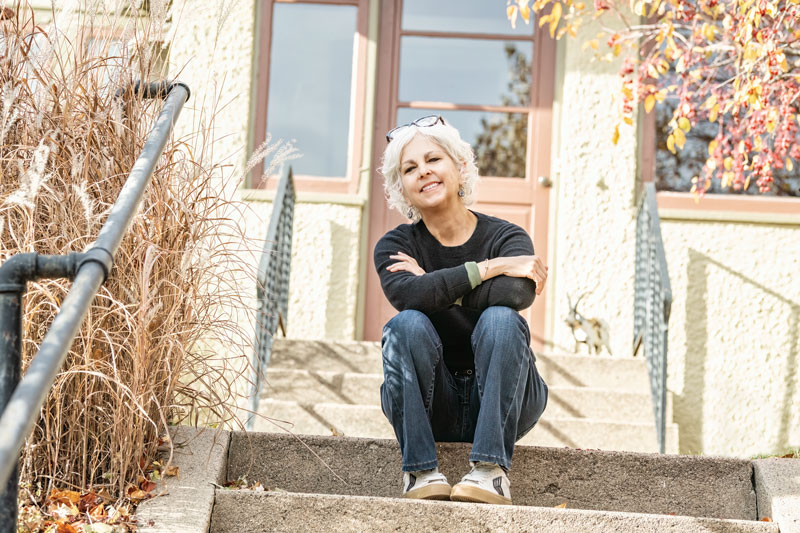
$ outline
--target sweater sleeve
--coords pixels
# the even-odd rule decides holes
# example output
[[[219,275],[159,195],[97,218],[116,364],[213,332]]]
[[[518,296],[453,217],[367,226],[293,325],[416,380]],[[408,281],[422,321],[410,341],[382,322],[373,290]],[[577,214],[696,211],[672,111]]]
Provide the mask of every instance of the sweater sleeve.
[[[418,253],[414,250],[409,237],[398,230],[392,230],[381,238],[374,249],[374,261],[384,294],[393,307],[400,311],[412,309],[428,314],[448,308],[474,288],[470,278],[470,270],[466,264],[425,273],[420,276],[405,271],[391,272],[387,270],[388,266],[398,261],[389,256],[402,252],[416,259],[422,269],[426,270]]]
[[[462,305],[467,308],[475,309],[482,311],[491,306],[503,306],[510,307],[518,311],[528,308],[533,303],[535,296],[536,283],[530,279],[500,275],[485,281],[470,292],[462,300]],[[500,229],[491,248],[491,253],[489,257],[475,259],[479,261],[500,257],[508,257],[534,254],[532,242],[528,234],[518,226],[509,223]]]

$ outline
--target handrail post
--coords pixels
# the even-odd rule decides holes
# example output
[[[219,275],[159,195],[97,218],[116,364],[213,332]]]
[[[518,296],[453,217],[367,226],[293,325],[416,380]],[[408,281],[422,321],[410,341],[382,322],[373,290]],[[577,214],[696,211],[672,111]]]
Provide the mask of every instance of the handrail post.
[[[35,253],[24,253],[13,256],[0,266],[0,413],[3,413],[10,399],[21,379],[23,299],[28,281],[44,278],[73,278],[79,265],[86,260],[90,260],[87,254],[72,253],[64,256],[48,256]],[[17,463],[0,497],[0,533],[10,533],[16,531],[19,468]]]
[[[13,392],[20,380],[21,375],[22,301],[25,285],[17,285],[8,283],[0,285],[0,413],[4,410]],[[18,506],[17,502],[19,473],[17,464],[0,497],[0,531],[12,531],[16,529]]]

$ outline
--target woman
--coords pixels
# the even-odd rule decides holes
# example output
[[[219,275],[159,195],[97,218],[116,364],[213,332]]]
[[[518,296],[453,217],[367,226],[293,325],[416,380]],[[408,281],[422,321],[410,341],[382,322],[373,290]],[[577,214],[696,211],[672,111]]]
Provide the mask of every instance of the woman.
[[[547,268],[535,254],[528,233],[511,223],[468,210],[477,176],[473,151],[455,129],[438,116],[428,116],[389,131],[382,170],[388,203],[413,220],[385,234],[375,246],[374,260],[386,298],[400,312],[384,326],[382,342],[384,381],[381,387],[382,409],[394,428],[402,452],[403,492],[404,497],[511,504],[510,485],[507,477],[515,442],[530,430],[542,414],[547,400],[547,387],[535,368],[528,327],[518,311],[529,307],[547,279]],[[472,442],[471,471],[452,488],[437,467],[435,441]]]

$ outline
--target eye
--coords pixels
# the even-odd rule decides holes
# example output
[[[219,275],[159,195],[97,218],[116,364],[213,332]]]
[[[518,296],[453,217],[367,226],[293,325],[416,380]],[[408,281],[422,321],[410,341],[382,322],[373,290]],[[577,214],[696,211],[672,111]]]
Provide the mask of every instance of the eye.
[[[408,167],[403,170],[403,174],[408,174],[416,168],[414,165]]]
[[[437,156],[434,156],[430,158],[429,159],[430,162],[435,162],[440,160],[441,158]]]

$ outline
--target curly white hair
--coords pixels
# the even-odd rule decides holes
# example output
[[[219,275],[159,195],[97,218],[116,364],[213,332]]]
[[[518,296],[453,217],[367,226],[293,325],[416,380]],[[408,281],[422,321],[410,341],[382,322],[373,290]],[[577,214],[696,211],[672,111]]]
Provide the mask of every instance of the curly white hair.
[[[446,123],[438,123],[432,126],[419,127],[415,125],[411,125],[397,132],[387,146],[384,152],[381,172],[384,177],[384,190],[389,207],[395,209],[415,222],[419,220],[421,215],[417,208],[410,205],[405,198],[400,171],[402,152],[410,141],[417,135],[424,137],[439,145],[458,167],[464,167],[461,176],[461,190],[465,191],[461,199],[465,205],[470,205],[474,202],[475,188],[478,177],[478,171],[473,150],[469,143],[461,139],[460,135],[457,129]]]

